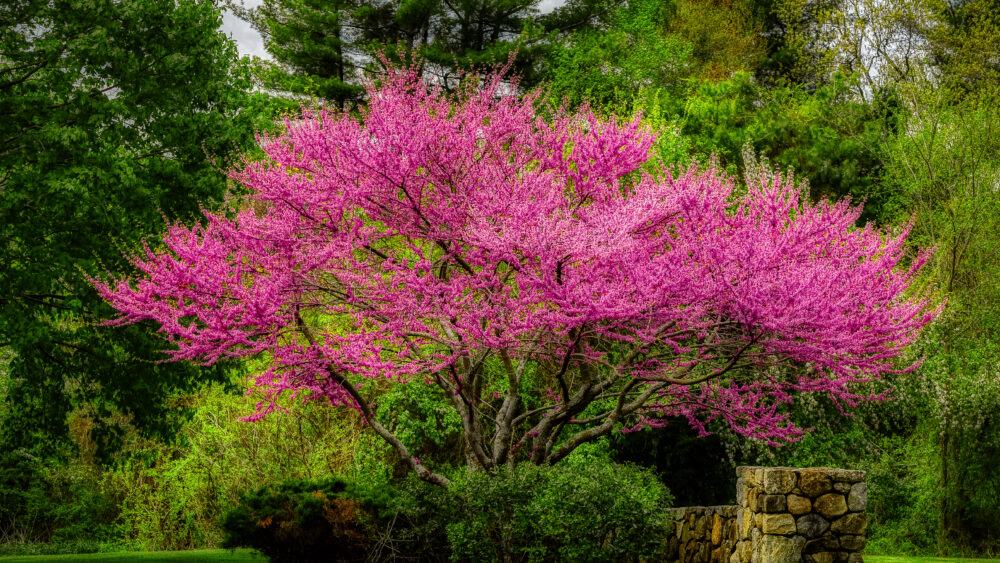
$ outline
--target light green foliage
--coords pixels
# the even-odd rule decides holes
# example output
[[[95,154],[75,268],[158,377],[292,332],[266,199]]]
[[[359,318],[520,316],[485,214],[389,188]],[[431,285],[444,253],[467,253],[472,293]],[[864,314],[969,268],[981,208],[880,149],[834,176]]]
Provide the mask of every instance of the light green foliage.
[[[671,171],[691,165],[694,160],[698,158],[693,149],[693,145],[695,141],[692,137],[682,135],[679,119],[673,115],[666,113],[665,108],[657,102],[660,95],[660,91],[648,91],[644,97],[637,97],[628,109],[641,112],[643,123],[652,130],[657,132],[657,137],[652,150],[652,156],[647,163],[647,171],[651,173],[657,173],[667,170]],[[629,115],[623,106],[620,115]]]
[[[671,93],[678,91],[683,77],[689,73],[691,45],[679,36],[665,33],[666,4],[649,0],[640,0],[622,5],[615,10],[606,29],[585,30],[574,34],[555,46],[546,61],[545,77],[549,94],[557,103],[565,100],[572,105],[588,102],[596,107],[631,101],[637,92],[647,89],[664,89]]]
[[[941,503],[947,490],[939,486],[939,461],[933,439],[922,439],[922,436],[936,436],[938,431],[933,421],[928,420],[919,425],[911,436],[884,437],[878,456],[872,458],[864,467],[869,490],[868,512],[871,526],[868,550],[876,553],[913,554],[950,551],[948,545],[939,545]]]
[[[561,463],[570,467],[582,467],[611,464],[612,462],[612,451],[610,447],[608,437],[604,436],[597,440],[583,444],[568,455]]]
[[[756,69],[762,61],[764,42],[761,37],[761,23],[752,0],[674,0],[668,26],[668,30],[691,44],[690,63],[693,77],[715,81],[727,80],[736,72]]]
[[[874,133],[867,124],[878,120],[876,111],[850,99],[846,82],[840,81],[826,85],[811,93],[798,86],[763,88],[748,75],[741,73],[724,82],[701,82],[678,110],[682,135],[691,138],[694,154],[713,154],[733,173],[745,166],[741,156],[746,145],[782,170],[792,170],[796,178],[807,181],[813,195],[840,198],[847,196],[860,200],[870,195],[879,165],[875,152],[864,141]]]
[[[937,25],[929,25],[924,31],[930,44],[930,49],[937,65],[943,72],[942,81],[962,92],[990,91],[1000,84],[1000,65],[995,56],[997,42],[1000,37],[1000,11],[995,0],[961,0],[955,1],[927,0]]]
[[[990,312],[990,317],[1000,319],[995,303],[999,286],[995,281],[1000,265],[997,245],[1000,222],[994,219],[1000,209],[1000,198],[996,197],[997,182],[1000,178],[1000,112],[996,105],[1000,91],[966,97],[961,104],[951,104],[948,89],[914,86],[903,94],[914,110],[907,124],[907,132],[886,143],[886,173],[882,188],[894,195],[885,210],[886,214],[917,213],[913,242],[938,248],[934,258],[934,276],[946,296],[961,293],[965,303]]]
[[[124,535],[129,546],[147,549],[179,549],[217,546],[222,538],[217,522],[222,511],[236,504],[243,492],[272,483],[292,479],[313,479],[337,474],[361,485],[376,487],[387,482],[390,470],[384,448],[354,417],[318,404],[285,404],[291,412],[278,412],[259,422],[247,423],[239,419],[254,413],[254,398],[226,393],[221,387],[213,387],[186,399],[198,406],[194,416],[181,430],[182,441],[175,444],[139,444],[129,457],[108,474],[106,487],[119,498]]]

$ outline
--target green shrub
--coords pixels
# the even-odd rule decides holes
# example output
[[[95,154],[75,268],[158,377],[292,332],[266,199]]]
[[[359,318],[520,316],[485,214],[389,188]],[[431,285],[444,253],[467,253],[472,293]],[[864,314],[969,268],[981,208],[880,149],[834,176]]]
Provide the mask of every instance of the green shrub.
[[[450,399],[438,388],[419,382],[409,385],[397,385],[378,397],[377,416],[381,423],[392,430],[414,455],[436,467],[444,465],[463,465],[465,461],[462,451],[461,420],[450,404]]]
[[[430,562],[445,562],[451,560],[451,548],[446,527],[464,518],[465,504],[450,491],[422,480],[411,472],[407,477],[393,485],[393,503],[379,516],[391,539],[393,550],[398,553],[405,553],[412,560]]]
[[[120,520],[125,543],[131,548],[152,551],[218,547],[223,538],[218,519],[228,509],[239,503],[241,495],[269,484],[292,479],[313,479],[331,475],[339,475],[353,482],[374,486],[388,482],[391,466],[383,460],[385,448],[374,433],[367,432],[362,424],[344,422],[340,411],[317,404],[300,405],[294,412],[277,412],[256,423],[241,422],[241,418],[254,412],[254,404],[260,397],[233,393],[220,386],[208,386],[196,394],[176,397],[178,402],[195,406],[191,420],[184,425],[174,443],[142,441],[128,451],[116,465],[105,472],[105,486],[117,500],[121,514]]]
[[[103,544],[116,541],[118,528],[114,523],[118,513],[112,499],[103,491],[97,475],[90,469],[73,464],[47,463],[24,451],[15,450],[0,453],[0,555],[11,554],[32,553],[40,549],[42,553],[69,553],[98,551]]]
[[[225,514],[221,524],[226,535],[223,544],[225,548],[251,547],[265,554],[272,562],[329,561],[365,561],[378,543],[379,531],[378,514],[388,506],[388,497],[350,484],[341,479],[330,478],[315,481],[297,480],[263,487],[245,496],[240,504]]]
[[[503,469],[492,476],[483,472],[467,472],[456,477],[449,492],[456,502],[440,511],[456,515],[454,521],[447,525],[447,537],[452,549],[453,561],[633,561],[660,555],[671,526],[665,509],[673,502],[670,493],[650,472],[634,466],[595,461],[587,464],[559,464],[550,467],[525,464]]]
[[[48,540],[52,533],[51,526],[42,526],[48,521],[52,507],[48,492],[48,485],[41,470],[40,463],[26,453],[14,450],[0,453],[0,543],[19,543]]]

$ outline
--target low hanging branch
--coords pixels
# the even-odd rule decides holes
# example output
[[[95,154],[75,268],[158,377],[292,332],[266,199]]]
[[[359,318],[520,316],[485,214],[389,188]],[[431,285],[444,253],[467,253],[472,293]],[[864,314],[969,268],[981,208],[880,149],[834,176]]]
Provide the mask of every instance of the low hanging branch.
[[[673,175],[643,170],[654,138],[638,121],[605,121],[589,112],[536,114],[537,95],[509,97],[499,74],[485,77],[478,88],[449,96],[424,84],[413,69],[396,69],[366,88],[370,102],[358,118],[343,112],[306,113],[281,135],[260,139],[268,158],[231,174],[248,188],[255,203],[232,218],[207,212],[204,226],[172,226],[160,246],[135,257],[139,278],[93,282],[121,315],[112,325],[153,319],[176,347],[172,359],[204,362],[266,355],[272,365],[255,382],[271,396],[254,419],[273,411],[275,397],[288,391],[354,409],[426,480],[446,485],[448,480],[423,466],[394,434],[376,421],[366,379],[382,379],[401,385],[438,385],[459,414],[468,464],[486,470],[521,460],[555,464],[580,445],[611,432],[681,415],[704,432],[706,422],[720,418],[740,433],[773,442],[796,439],[801,433],[779,409],[796,392],[820,392],[850,406],[868,398],[851,387],[894,370],[894,360],[937,312],[926,299],[905,297],[923,256],[901,270],[905,236],[854,227],[859,211],[844,203],[808,202],[782,177],[760,177],[739,197],[727,177],[712,169]]]

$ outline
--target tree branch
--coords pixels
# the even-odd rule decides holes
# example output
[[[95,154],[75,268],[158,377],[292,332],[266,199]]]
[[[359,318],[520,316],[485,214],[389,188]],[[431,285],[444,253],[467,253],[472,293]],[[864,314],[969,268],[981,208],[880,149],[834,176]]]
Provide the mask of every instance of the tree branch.
[[[393,447],[400,456],[420,478],[428,482],[447,488],[451,481],[444,476],[433,472],[419,462],[397,436],[379,423],[369,403],[364,398],[353,384],[330,363],[328,363],[327,370],[333,380],[343,387],[355,402],[369,426],[382,438]],[[296,309],[295,316],[298,327],[308,342],[315,347],[317,343],[311,331],[302,318],[298,309]]]

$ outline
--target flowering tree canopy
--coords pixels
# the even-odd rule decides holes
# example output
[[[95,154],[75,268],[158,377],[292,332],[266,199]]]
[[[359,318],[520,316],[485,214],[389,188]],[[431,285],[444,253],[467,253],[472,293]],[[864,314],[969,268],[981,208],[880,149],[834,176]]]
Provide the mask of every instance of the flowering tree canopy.
[[[160,245],[133,258],[143,277],[94,283],[122,314],[115,324],[153,319],[176,346],[172,359],[212,363],[223,358],[261,356],[271,363],[255,384],[269,393],[257,417],[274,410],[274,397],[285,392],[354,409],[425,479],[446,485],[448,480],[425,467],[375,415],[370,379],[439,387],[460,416],[469,466],[488,469],[520,459],[556,463],[578,446],[605,434],[681,415],[704,433],[706,422],[720,419],[742,434],[775,442],[802,434],[779,408],[797,392],[820,392],[850,406],[868,398],[850,387],[894,370],[894,360],[936,313],[926,299],[905,297],[922,258],[899,270],[906,237],[854,226],[859,211],[846,203],[810,202],[786,179],[765,176],[737,194],[732,181],[713,169],[673,174],[642,169],[655,137],[636,121],[603,120],[586,110],[537,112],[537,95],[506,96],[499,73],[453,96],[424,84],[413,69],[396,70],[367,87],[369,103],[359,116],[321,110],[286,124],[286,133],[260,139],[268,158],[232,174],[251,191],[252,202],[233,216],[207,212],[205,225],[171,227]]]

